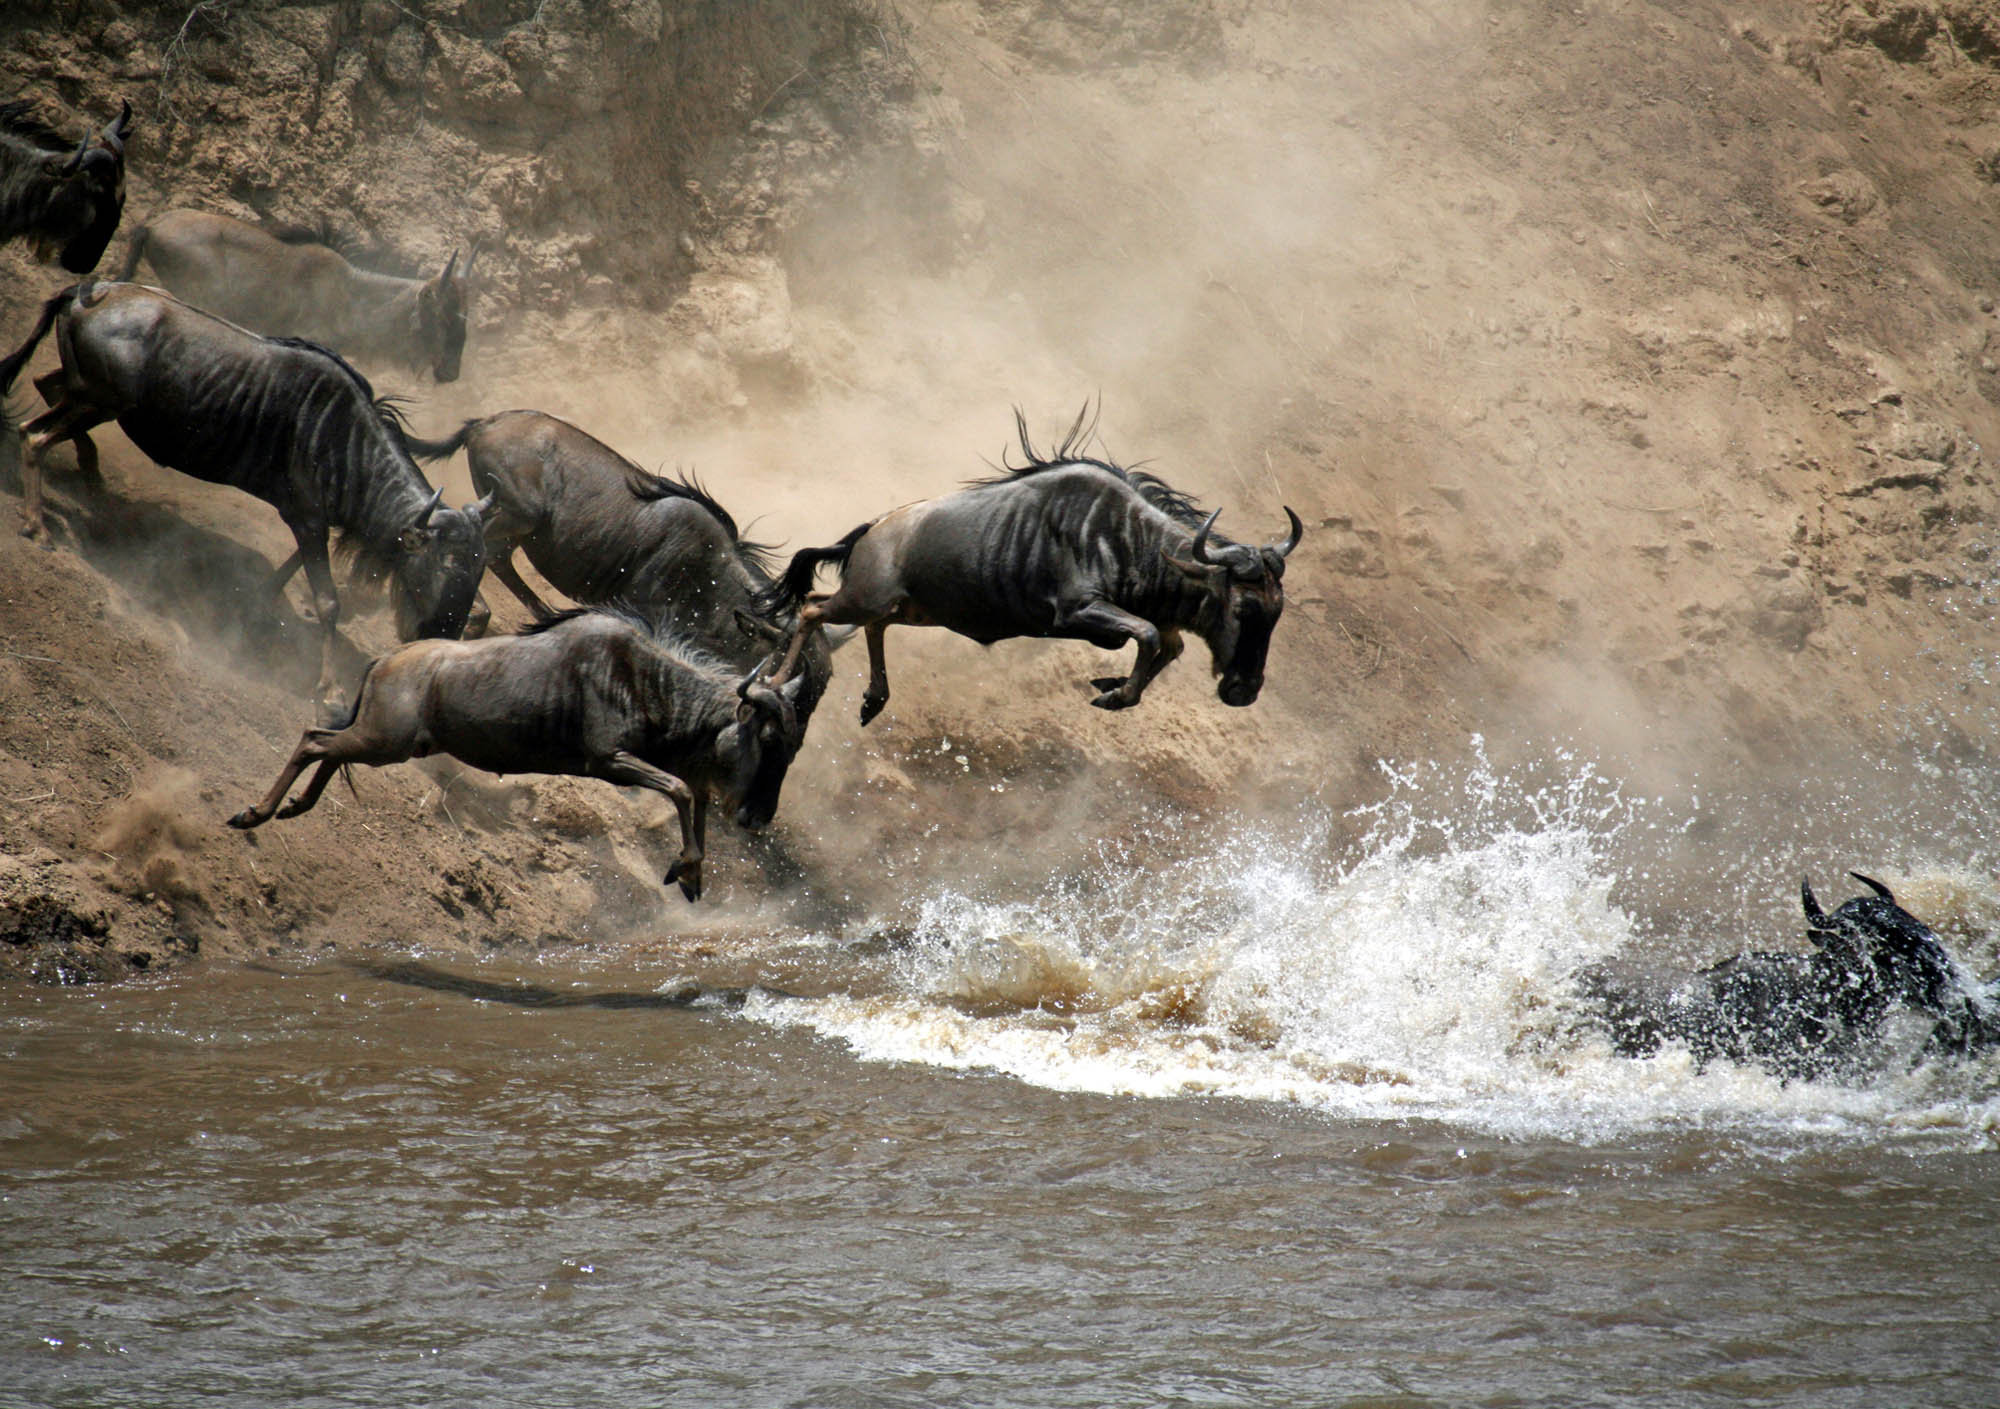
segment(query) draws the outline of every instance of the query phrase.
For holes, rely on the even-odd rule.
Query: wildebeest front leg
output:
[[[705,829],[705,798],[699,803],[683,781],[628,752],[618,750],[596,768],[598,776],[616,784],[649,788],[667,796],[676,807],[682,834],[682,850],[663,878],[663,884],[678,883],[688,902],[698,900],[701,893],[702,833]]]
[[[1059,623],[1060,630],[1087,638],[1122,634],[1138,645],[1133,668],[1128,677],[1102,677],[1091,682],[1101,693],[1090,702],[1096,707],[1114,711],[1137,705],[1150,681],[1182,652],[1182,642],[1177,631],[1162,632],[1153,623],[1104,601],[1093,601],[1075,610]]]
[[[344,708],[345,698],[335,679],[334,654],[340,607],[329,560],[325,529],[295,528],[299,556],[311,591],[322,637],[322,666],[315,693],[322,715],[322,722],[330,722]]]

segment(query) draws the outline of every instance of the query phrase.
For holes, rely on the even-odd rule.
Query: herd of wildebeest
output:
[[[121,222],[131,107],[74,145],[20,99],[0,105],[0,243],[19,239],[82,280],[49,296],[24,342],[0,363],[1,398],[52,332],[58,364],[32,382],[46,408],[4,433],[24,436],[22,532],[44,537],[43,478],[51,447],[72,444],[83,490],[104,494],[90,431],[112,421],[154,462],[264,499],[292,531],[297,548],[267,581],[272,600],[303,569],[323,640],[317,700],[326,727],[309,727],[265,798],[229,820],[241,829],[308,811],[343,764],[387,764],[444,752],[482,770],[591,777],[663,793],[679,813],[682,846],[664,880],[700,897],[707,807],[721,801],[747,829],[768,824],[846,635],[863,633],[870,665],[860,718],[865,726],[889,700],[883,635],[890,624],[940,626],[984,644],[1025,636],[1137,647],[1130,673],[1094,680],[1096,707],[1129,709],[1195,633],[1208,647],[1222,703],[1245,707],[1257,700],[1301,520],[1262,546],[1228,540],[1190,498],[1156,477],[1088,456],[1085,417],[1046,455],[1015,413],[1022,463],[944,495],[893,509],[783,567],[695,482],[650,474],[574,425],[530,409],[472,419],[444,439],[422,439],[347,359],[405,364],[447,382],[460,375],[477,247],[425,279],[358,269],[323,233],[171,209],[132,229],[120,279],[91,278]],[[1580,976],[1614,1047],[1636,1057],[1681,1042],[1698,1058],[1755,1061],[1791,1077],[1837,1071],[1901,1009],[1933,1019],[1926,1052],[1963,1055],[2000,1043],[2000,988],[1979,985],[1881,883],[1860,877],[1873,893],[1828,912],[1803,888],[1810,954],[1753,951],[1652,990],[1601,972]],[[334,668],[340,610],[330,549],[387,581],[403,646],[367,664],[350,700]],[[464,451],[478,500],[451,509],[418,466]],[[535,616],[515,635],[490,635],[481,584],[488,571]],[[576,607],[552,608],[514,566],[516,550]],[[839,570],[835,591],[813,591],[821,567]]]

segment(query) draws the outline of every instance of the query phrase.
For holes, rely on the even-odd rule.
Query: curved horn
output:
[[[101,135],[102,139],[122,156],[123,145],[129,134],[132,112],[131,102],[127,99],[121,101],[121,109],[119,115],[105,126]]]
[[[1303,535],[1303,526],[1299,517],[1288,505],[1283,508],[1289,521],[1290,530],[1288,538],[1281,545],[1275,542],[1268,546],[1282,558],[1287,557],[1299,545]]]
[[[459,256],[459,251],[455,246],[441,275],[442,280],[449,281],[455,272]]]
[[[1809,878],[1802,880],[1801,891],[1802,907],[1810,928],[1822,928],[1826,926],[1827,916],[1811,888]]]
[[[1887,886],[1876,880],[1860,873],[1850,871],[1850,876],[1867,887],[1882,899],[1891,903],[1896,903],[1893,894]]]
[[[79,169],[90,146],[90,140],[87,135],[79,144],[68,160],[59,170],[59,175],[66,177],[74,174]]]
[[[441,503],[443,492],[441,487],[434,491],[427,503],[414,519],[414,526],[421,527],[425,525]]]
[[[459,272],[460,277],[464,279],[470,279],[475,262],[482,250],[485,241],[483,235],[474,238],[469,247],[463,268]]]
[[[1194,562],[1206,566],[1217,565],[1207,552],[1207,540],[1214,525],[1219,517],[1220,508],[1210,514],[1196,534],[1191,545],[1191,556]]]

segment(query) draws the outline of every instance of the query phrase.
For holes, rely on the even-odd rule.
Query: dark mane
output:
[[[34,144],[52,153],[71,149],[76,144],[42,118],[36,100],[23,98],[0,103],[0,131]]]
[[[680,633],[665,619],[654,620],[626,602],[612,602],[565,609],[521,626],[515,634],[523,637],[539,635],[579,618],[598,616],[620,621],[640,631],[650,642],[680,659],[685,663],[707,672],[734,675],[734,669],[704,646]]]
[[[320,343],[299,337],[274,335],[266,337],[266,341],[278,345],[319,354],[332,362],[359,388],[370,403],[380,404],[370,382],[351,364],[330,348]]]
[[[732,515],[691,475],[670,478],[649,473],[636,467],[627,467],[626,488],[641,502],[654,502],[666,499],[679,499],[694,503],[710,514],[728,533],[739,559],[757,575],[768,579],[776,567],[777,551],[776,546],[745,539]]]
[[[414,263],[393,250],[338,229],[329,215],[321,213],[311,225],[282,220],[266,215],[260,219],[260,229],[285,244],[296,246],[318,245],[332,251],[357,269],[407,278],[421,278],[422,274]]]
[[[967,482],[970,489],[1005,484],[1049,470],[1082,466],[1105,472],[1130,486],[1140,498],[1185,527],[1198,528],[1206,517],[1197,500],[1150,473],[1121,466],[1111,461],[1083,455],[1081,449],[1096,437],[1097,417],[1087,403],[1060,441],[1045,455],[1034,447],[1023,412],[1015,407],[1018,446],[1026,462],[1016,466],[1010,459],[1011,451],[1003,453],[1000,474]]]
[[[610,616],[639,627],[651,634],[652,624],[630,608],[606,605],[568,608],[529,622],[521,626],[515,634],[519,636],[533,636],[542,634],[568,622],[585,616],[598,615]]]

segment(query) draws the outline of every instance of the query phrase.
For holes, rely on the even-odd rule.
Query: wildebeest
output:
[[[491,506],[484,519],[489,568],[537,618],[552,614],[512,562],[517,546],[550,584],[580,604],[622,604],[661,621],[741,669],[754,664],[789,635],[793,614],[773,607],[768,548],[745,539],[730,512],[696,484],[650,474],[578,427],[539,411],[513,410],[465,422],[453,435],[434,441],[405,436],[417,458],[436,461],[464,448],[472,484]],[[801,675],[808,682],[797,706],[802,722],[810,719],[830,676],[829,651],[819,635],[808,646]]]
[[[663,881],[678,884],[690,902],[700,897],[707,806],[711,795],[736,804],[738,824],[753,830],[771,821],[786,773],[803,737],[796,706],[803,679],[775,689],[756,667],[740,678],[731,667],[628,613],[582,607],[530,625],[521,634],[458,642],[421,641],[406,645],[368,665],[348,721],[338,728],[309,728],[264,800],[230,819],[230,826],[246,829],[311,809],[341,764],[390,764],[441,752],[494,774],[543,773],[588,777],[660,791],[674,803],[681,823],[682,849]],[[318,769],[295,801],[278,810],[300,772],[315,763]]]
[[[351,357],[429,369],[438,383],[459,377],[471,297],[470,279],[477,246],[461,269],[455,249],[439,274],[426,280],[360,270],[314,233],[289,228],[275,233],[229,216],[192,210],[169,210],[136,228],[121,278],[132,280],[143,260],[163,285],[181,298],[258,333],[310,339]]]
[[[1722,960],[1658,994],[1619,984],[1600,970],[1583,975],[1582,988],[1621,1056],[1650,1056],[1667,1043],[1682,1042],[1700,1065],[1720,1059],[1760,1065],[1785,1078],[1814,1078],[1842,1072],[1865,1059],[1864,1045],[1879,1035],[1895,1010],[1908,1009],[1936,1019],[1925,1050],[1958,1056],[2000,1043],[2000,1008],[1964,974],[1931,929],[1897,904],[1888,886],[1857,872],[1851,874],[1874,894],[1848,900],[1831,913],[1824,912],[1807,880],[1800,890],[1812,952],[1753,951]]]
[[[87,280],[50,298],[28,340],[0,365],[0,396],[4,396],[36,347],[53,325],[62,364],[34,383],[51,408],[25,426],[31,438],[24,471],[24,533],[42,533],[42,462],[56,442],[72,440],[87,476],[97,473],[90,429],[113,419],[140,450],[159,463],[208,481],[234,486],[271,504],[294,534],[298,550],[270,580],[274,594],[300,565],[305,569],[323,635],[320,699],[333,697],[333,650],[340,607],[328,558],[329,533],[335,529],[362,561],[390,573],[401,637],[458,635],[485,568],[480,505],[443,509],[363,377],[331,351],[303,341],[260,337],[152,288]]]
[[[0,245],[19,237],[30,240],[38,260],[56,259],[67,271],[83,275],[96,267],[118,226],[125,200],[124,145],[129,135],[132,109],[129,101],[122,102],[120,114],[95,135],[87,135],[76,145],[37,118],[31,99],[0,104]]]
[[[1234,543],[1213,532],[1219,510],[1204,519],[1192,500],[1157,478],[1076,453],[1087,436],[1082,415],[1048,458],[1038,454],[1017,411],[1017,432],[1026,463],[953,494],[904,506],[850,532],[835,546],[803,550],[792,558],[775,596],[802,605],[781,680],[813,630],[824,623],[861,625],[868,643],[871,672],[860,715],[865,726],[889,698],[882,639],[889,624],[942,626],[984,644],[1015,637],[1079,638],[1111,651],[1135,641],[1138,651],[1129,676],[1096,678],[1094,706],[1115,711],[1137,704],[1151,679],[1181,654],[1183,630],[1207,641],[1223,703],[1247,707],[1260,693],[1271,634],[1282,612],[1284,563],[1303,535],[1299,517],[1288,507],[1289,537],[1261,548]],[[815,571],[824,562],[843,568],[839,590],[807,599]]]

